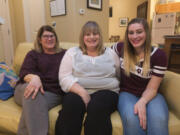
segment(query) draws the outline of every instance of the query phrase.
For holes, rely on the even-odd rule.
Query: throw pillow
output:
[[[3,62],[0,62],[0,99],[2,100],[6,100],[12,96],[13,96],[14,92],[14,88],[18,79],[17,75],[14,72],[10,67]]]

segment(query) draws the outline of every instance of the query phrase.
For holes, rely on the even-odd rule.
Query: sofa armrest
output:
[[[169,108],[180,120],[180,74],[175,73],[170,71],[166,71],[165,77],[164,78],[160,86],[160,93],[162,93],[162,94],[165,98],[167,102]]]

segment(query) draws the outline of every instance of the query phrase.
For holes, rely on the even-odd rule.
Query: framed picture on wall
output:
[[[50,10],[51,16],[57,16],[66,15],[66,0],[51,0],[50,3]]]
[[[120,21],[119,26],[124,27],[122,26],[127,26],[128,22],[128,18],[126,17],[122,18],[120,18],[119,21]]]
[[[98,10],[102,10],[102,0],[87,0],[87,8],[95,9]]]

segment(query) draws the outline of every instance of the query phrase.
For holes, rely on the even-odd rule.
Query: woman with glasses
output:
[[[19,75],[20,79],[15,89],[15,101],[18,105],[22,106],[22,112],[17,135],[48,135],[49,122],[48,111],[52,108],[60,104],[62,97],[64,93],[59,85],[58,78],[58,73],[60,64],[62,58],[66,51],[60,48],[59,47],[59,41],[57,36],[54,30],[51,26],[45,25],[40,28],[37,35],[34,45],[34,49],[27,53],[21,68]]]

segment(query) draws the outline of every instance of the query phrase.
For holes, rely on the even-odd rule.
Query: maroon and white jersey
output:
[[[150,63],[150,69],[148,73],[148,76],[143,76],[142,74],[143,68],[142,70],[143,61],[145,60],[141,59],[139,63],[141,63],[135,67],[136,70],[132,72],[131,70],[130,75],[131,76],[127,76],[124,71],[124,67],[123,50],[123,43],[118,43],[111,47],[116,52],[120,59],[120,68],[121,72],[120,85],[120,91],[126,91],[136,95],[137,96],[141,96],[144,91],[145,90],[148,83],[151,78],[152,74],[153,75],[160,77],[163,77],[167,68],[167,59],[166,55],[163,51],[156,47],[153,47],[151,52]]]

